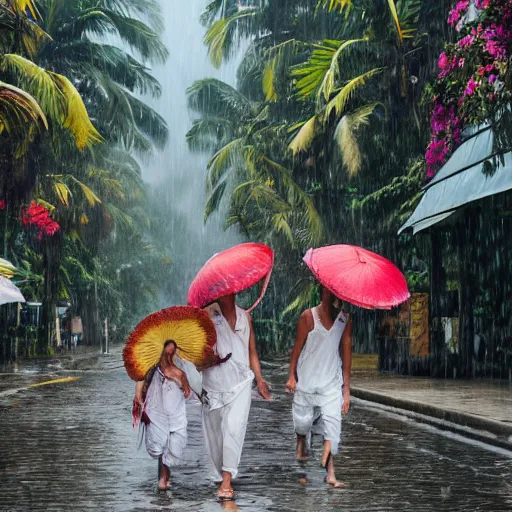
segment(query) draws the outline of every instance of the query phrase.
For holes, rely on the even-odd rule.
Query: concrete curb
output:
[[[356,398],[367,402],[379,404],[391,412],[409,417],[421,422],[426,423],[442,430],[447,430],[475,440],[496,446],[507,450],[512,451],[512,426],[498,421],[470,414],[434,406],[417,401],[397,398],[378,392],[351,386],[351,395]]]

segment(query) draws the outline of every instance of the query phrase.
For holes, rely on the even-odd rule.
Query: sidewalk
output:
[[[512,450],[512,385],[507,381],[475,379],[470,381],[404,377],[381,374],[368,366],[368,358],[363,365],[356,354],[354,361],[354,369],[351,385],[351,394],[357,400],[379,404],[379,407],[395,413],[404,414],[417,420],[445,430],[449,430],[477,440]]]

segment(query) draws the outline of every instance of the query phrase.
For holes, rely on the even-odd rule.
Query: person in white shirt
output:
[[[350,382],[352,351],[352,326],[350,317],[341,310],[341,302],[327,288],[321,287],[321,304],[302,313],[298,321],[296,341],[291,356],[289,378],[284,389],[294,394],[292,410],[295,430],[297,437],[297,460],[303,461],[308,459],[307,443],[312,432],[322,434],[324,440],[323,444],[322,465],[326,470],[326,483],[334,487],[340,487],[344,485],[336,479],[333,458],[338,452],[338,447],[341,435],[341,414],[348,412],[350,405]]]
[[[220,484],[217,495],[220,500],[234,500],[234,493],[231,481],[237,476],[246,430],[251,402],[252,385],[254,378],[259,392],[264,399],[270,399],[269,389],[262,377],[259,359],[256,349],[255,337],[250,315],[235,304],[235,294],[220,298],[206,309],[216,328],[217,337],[216,352],[220,358],[225,358],[231,353],[230,359],[220,365],[206,369],[203,373],[203,389],[207,399],[203,401],[202,417],[206,445],[215,470],[215,478]]]

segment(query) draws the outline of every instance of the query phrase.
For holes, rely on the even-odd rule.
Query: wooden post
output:
[[[457,241],[458,257],[459,303],[459,365],[461,372],[460,377],[472,378],[473,372],[474,330],[474,321],[473,308],[474,298],[473,293],[474,289],[471,268],[473,253],[473,240],[470,238],[474,236],[475,223],[473,218],[474,212],[467,210],[465,220],[458,226]]]

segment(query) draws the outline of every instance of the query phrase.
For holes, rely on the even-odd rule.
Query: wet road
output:
[[[220,505],[214,499],[215,487],[209,479],[208,461],[202,440],[198,405],[189,406],[189,442],[183,467],[174,474],[172,496],[159,495],[155,492],[156,462],[149,458],[143,447],[137,450],[137,433],[131,427],[130,410],[134,387],[122,369],[112,371],[73,373],[59,376],[78,375],[81,380],[6,393],[8,376],[0,376],[0,511],[74,511],[89,510],[112,511],[220,511],[224,510],[257,511],[386,511],[390,510],[425,511],[512,511],[512,458],[446,437],[433,430],[356,404],[343,424],[343,448],[337,464],[338,477],[349,485],[345,490],[325,488],[317,454],[306,466],[300,466],[294,459],[290,396],[276,392],[274,402],[254,401],[241,466],[241,475],[235,486],[238,497],[236,504]],[[283,374],[270,377],[276,389],[281,388]],[[310,481],[306,486],[297,482],[305,473]],[[25,386],[30,378],[18,379]]]

